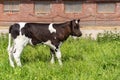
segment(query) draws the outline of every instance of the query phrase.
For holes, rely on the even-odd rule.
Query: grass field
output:
[[[21,57],[22,62],[23,66],[21,68],[19,67],[11,68],[8,61],[8,55],[6,50],[7,44],[7,37],[3,35],[1,36],[0,37],[0,80],[120,80],[120,36],[116,36],[119,38],[118,40],[113,39],[107,40],[105,39],[111,37],[101,38],[99,36],[98,40],[93,40],[89,38],[88,39],[82,38],[77,39],[75,40],[71,38],[70,38],[63,44],[61,48],[63,65],[62,67],[60,66],[59,65],[57,61],[56,62],[54,65],[50,64],[50,58],[49,49],[48,47],[44,45],[32,47],[33,46],[27,46],[24,50]]]

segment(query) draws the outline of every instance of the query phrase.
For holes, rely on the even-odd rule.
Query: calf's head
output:
[[[80,31],[80,27],[79,22],[80,24],[80,19],[76,20],[73,20],[69,23],[71,23],[70,28],[71,26],[71,35],[77,37],[78,37],[82,36],[82,32]]]

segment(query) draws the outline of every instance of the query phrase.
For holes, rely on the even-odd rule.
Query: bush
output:
[[[120,32],[116,31],[106,31],[103,33],[99,33],[97,36],[97,41],[99,42],[103,42],[116,41],[120,41]]]

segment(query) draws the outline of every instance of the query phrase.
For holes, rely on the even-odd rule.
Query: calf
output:
[[[16,23],[10,26],[9,31],[9,38],[8,49],[10,65],[13,67],[14,67],[14,59],[16,62],[17,66],[21,66],[20,56],[24,47],[28,44],[28,43],[32,45],[36,45],[41,43],[49,46],[50,48],[50,52],[52,57],[51,59],[51,63],[54,63],[54,56],[56,55],[57,58],[60,65],[62,65],[61,56],[60,47],[63,42],[70,36],[68,35],[80,37],[82,34],[80,30],[80,28],[79,24],[80,20],[71,20],[73,21],[68,21],[64,23],[57,24],[51,23],[50,24],[44,23]],[[11,36],[13,40],[13,43],[11,47],[11,44]]]

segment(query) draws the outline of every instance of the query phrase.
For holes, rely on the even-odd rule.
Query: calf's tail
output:
[[[8,40],[8,45],[7,50],[10,51],[11,43],[11,30],[13,25],[11,25],[9,29]]]
[[[7,50],[10,51],[11,43],[11,33],[9,33],[8,38],[8,45]]]

